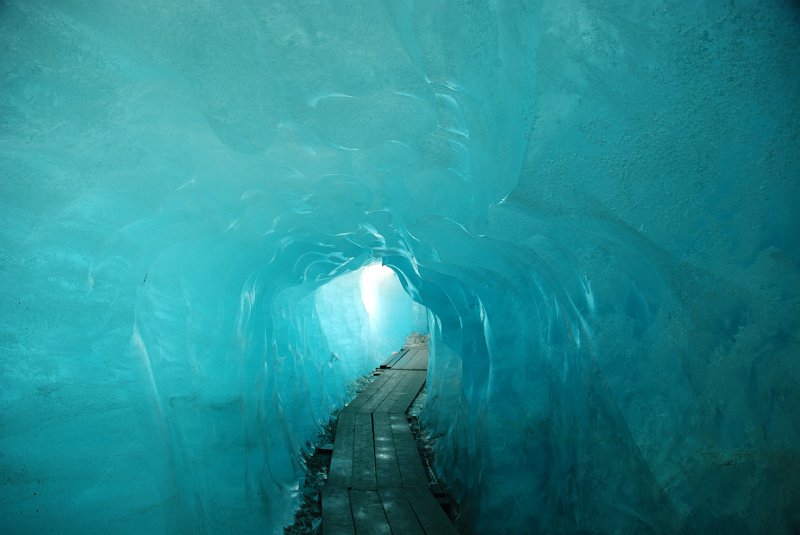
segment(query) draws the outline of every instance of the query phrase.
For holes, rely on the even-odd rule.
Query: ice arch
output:
[[[793,2],[653,2],[636,6],[582,0],[530,2],[216,2],[194,3],[10,0],[0,4],[2,283],[0,291],[2,530],[35,531],[56,523],[67,533],[99,529],[133,533],[277,530],[289,518],[301,469],[298,453],[323,418],[345,398],[344,384],[369,366],[368,355],[335,359],[312,298],[327,283],[379,260],[396,272],[408,294],[430,310],[433,351],[427,424],[439,436],[438,468],[463,500],[465,515],[476,532],[788,532],[798,527],[800,412],[798,396],[798,180],[798,13]]]

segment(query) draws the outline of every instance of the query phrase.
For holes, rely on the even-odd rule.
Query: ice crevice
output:
[[[794,210],[800,197],[798,10],[791,2],[681,5],[669,0],[632,8],[585,0],[526,2],[299,2],[112,3],[9,0],[0,4],[0,311],[0,532],[31,533],[57,526],[62,533],[260,533],[281,531],[300,499],[304,451],[333,411],[349,400],[348,385],[377,366],[414,331],[431,333],[427,406],[420,419],[435,438],[435,469],[461,502],[461,530],[477,533],[791,533],[800,526],[800,359],[800,224]]]

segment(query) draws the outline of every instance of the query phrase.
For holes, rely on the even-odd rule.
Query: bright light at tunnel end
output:
[[[382,284],[389,278],[395,275],[390,268],[378,263],[367,265],[361,269],[360,281],[361,297],[367,314],[371,317],[375,315],[378,309],[378,297]]]

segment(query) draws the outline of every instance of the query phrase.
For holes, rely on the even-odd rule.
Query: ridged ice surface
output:
[[[637,3],[587,0],[499,1],[165,1],[6,0],[0,11],[0,532],[273,533],[290,521],[302,473],[301,451],[333,409],[346,400],[345,385],[402,342],[403,331],[427,329],[426,312],[387,287],[389,315],[369,317],[357,269],[380,259],[395,270],[409,294],[431,312],[432,351],[425,422],[437,437],[436,468],[461,500],[464,520],[477,533],[782,533],[800,529],[800,217],[800,62],[800,9],[795,2],[657,0]]]

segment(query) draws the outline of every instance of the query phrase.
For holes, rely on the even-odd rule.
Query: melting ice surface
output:
[[[433,346],[425,424],[437,436],[436,468],[461,500],[465,524],[478,533],[784,533],[800,529],[800,276],[800,161],[799,12],[796,2],[601,2],[590,0],[479,2],[144,1],[10,0],[0,3],[0,312],[0,532],[259,533],[278,531],[290,520],[302,474],[301,451],[333,409],[345,402],[347,382],[372,367],[411,330],[431,330]],[[398,277],[362,275],[357,269],[379,263]]]

